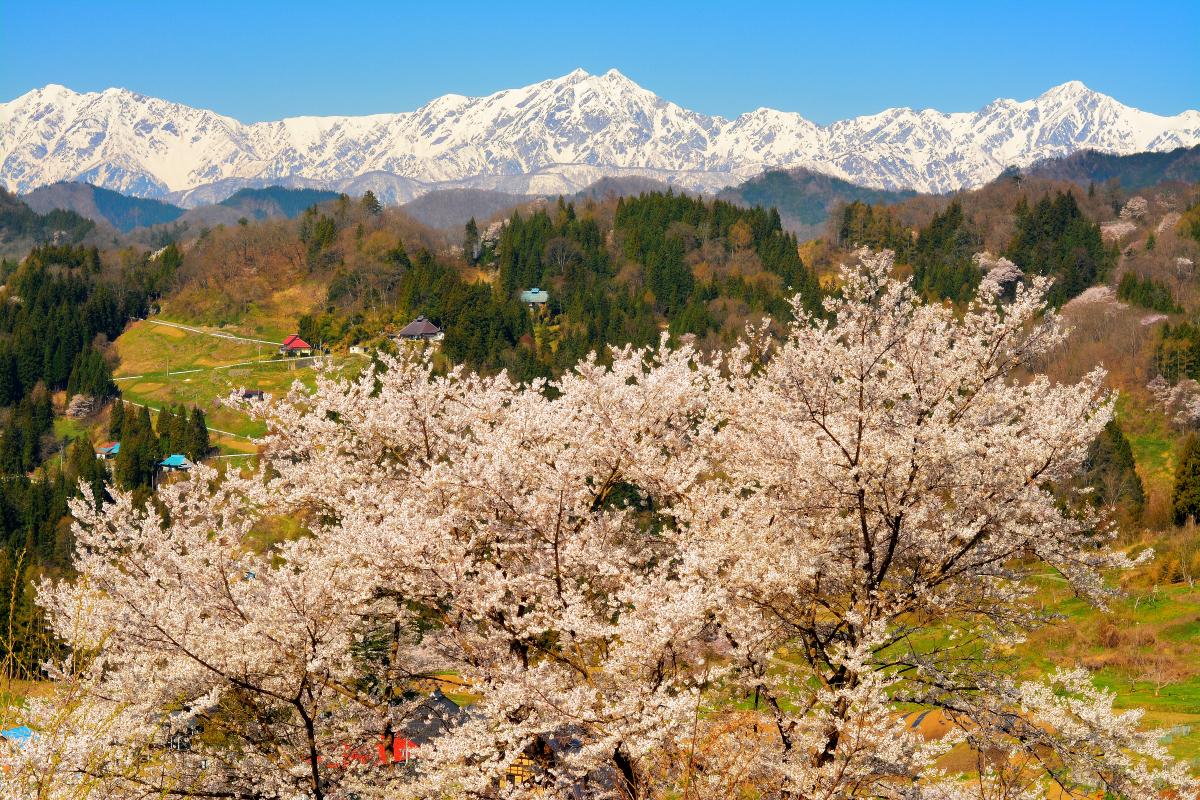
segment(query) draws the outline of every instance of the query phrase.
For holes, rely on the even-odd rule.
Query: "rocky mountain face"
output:
[[[1029,101],[997,100],[974,113],[900,109],[819,126],[794,113],[759,109],[731,120],[690,111],[656,96],[613,69],[600,76],[577,70],[563,77],[482,97],[445,95],[412,112],[354,117],[301,117],[249,125],[213,112],[116,89],[82,94],[54,84],[0,105],[0,184],[19,193],[60,181],[85,181],[135,196],[161,198],[186,207],[219,201],[240,188],[274,185],[361,193],[369,188],[386,203],[401,203],[437,188],[476,188],[521,195],[573,193],[607,176],[651,178],[694,191],[716,191],[769,169],[807,168],[872,188],[942,192],[981,185],[1010,165],[1021,166],[1086,149],[1118,154],[1166,150],[1200,143],[1200,110],[1166,118],[1131,108],[1075,82],[1063,84]]]

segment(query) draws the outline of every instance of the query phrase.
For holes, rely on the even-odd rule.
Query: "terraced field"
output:
[[[1075,597],[1062,581],[1047,577],[1035,601],[1062,617],[1057,623],[1035,634],[1015,652],[1026,678],[1033,679],[1058,666],[1083,665],[1090,670],[1098,684],[1116,694],[1116,706],[1123,709],[1143,708],[1147,725],[1162,729],[1171,751],[1200,769],[1200,585],[1176,584],[1167,586],[1129,587],[1121,598],[1112,603],[1107,615]]]
[[[284,359],[276,357],[274,344],[235,337],[223,330],[151,320],[133,323],[115,343],[121,362],[114,376],[125,400],[156,410],[168,405],[181,404],[198,407],[204,411],[215,442],[224,453],[252,452],[254,448],[249,439],[265,434],[265,427],[242,412],[219,402],[238,389],[258,389],[276,397],[286,394],[296,381],[310,387],[314,385],[314,372],[309,359]],[[349,363],[362,364],[358,358]]]
[[[121,361],[116,377],[139,375],[164,374],[192,369],[207,368],[240,362],[267,359],[274,355],[274,349],[268,345],[226,337],[219,330],[207,329],[211,335],[197,334],[185,329],[157,323],[152,320],[141,320],[130,325],[115,343]]]

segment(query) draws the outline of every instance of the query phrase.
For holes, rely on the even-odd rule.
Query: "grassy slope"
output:
[[[314,385],[314,370],[304,362],[272,358],[273,350],[270,346],[227,339],[141,321],[130,326],[114,343],[122,361],[114,374],[125,400],[155,408],[180,403],[201,408],[211,429],[226,431],[235,436],[214,435],[214,439],[224,452],[252,452],[253,446],[245,437],[257,437],[265,433],[265,427],[245,414],[218,402],[237,388],[260,389],[275,397],[284,396],[296,381],[310,387]],[[165,369],[169,362],[170,374]]]
[[[296,332],[296,324],[300,316],[318,307],[325,297],[327,286],[319,280],[290,286],[273,292],[263,300],[252,302],[244,313],[236,314],[231,322],[219,329],[225,332],[253,338],[281,341],[288,335]],[[160,318],[169,321],[192,325],[204,325],[210,322],[207,310],[202,307],[191,309],[177,303],[166,302]]]
[[[246,437],[262,435],[264,428],[239,412],[219,405],[217,401],[239,387],[259,388],[276,393],[290,385],[295,374],[285,362],[253,364],[225,369],[213,369],[220,366],[270,358],[271,350],[268,346],[210,336],[140,321],[131,326],[114,342],[121,361],[115,375],[125,400],[156,408],[178,403],[199,406],[205,413],[210,427]],[[238,436],[219,436],[215,437],[222,450],[242,451],[248,449],[248,443],[238,443]],[[259,374],[268,376],[267,386],[260,386]]]
[[[271,346],[195,334],[181,329],[155,324],[149,321],[139,321],[130,325],[115,342],[120,361],[116,377],[162,373],[168,370],[174,372],[190,369],[210,367],[237,362],[270,358],[273,353]]]
[[[1061,585],[1045,587],[1039,599],[1064,616],[1059,623],[1035,635],[1019,654],[1030,678],[1052,666],[1081,664],[1091,669],[1098,684],[1116,693],[1116,706],[1126,709],[1143,708],[1147,724],[1171,730],[1170,745],[1173,752],[1200,767],[1200,587],[1192,588],[1184,584],[1148,590],[1133,590],[1113,604],[1109,614],[1090,608]],[[1174,666],[1170,681],[1156,681],[1152,662],[1160,658]]]

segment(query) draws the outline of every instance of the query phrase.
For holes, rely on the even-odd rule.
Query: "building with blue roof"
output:
[[[184,471],[190,469],[193,465],[191,461],[185,456],[181,454],[171,454],[158,465],[165,470],[172,471]]]
[[[548,292],[538,287],[534,287],[520,293],[520,301],[530,306],[530,308],[536,308],[543,305],[548,302],[549,296]]]

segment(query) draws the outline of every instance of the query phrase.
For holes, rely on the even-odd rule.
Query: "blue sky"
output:
[[[52,82],[82,91],[120,86],[253,121],[305,114],[358,114],[409,110],[444,92],[479,95],[564,74],[578,66],[595,73],[615,67],[658,95],[700,112],[731,116],[763,106],[798,112],[819,123],[902,105],[971,111],[998,97],[1028,98],[1072,78],[1128,104],[1167,115],[1200,105],[1200,2],[1081,2],[1054,0],[1032,3],[937,2],[707,3],[674,3],[565,0],[549,3],[396,2],[227,0],[192,1],[0,0],[0,101]]]

